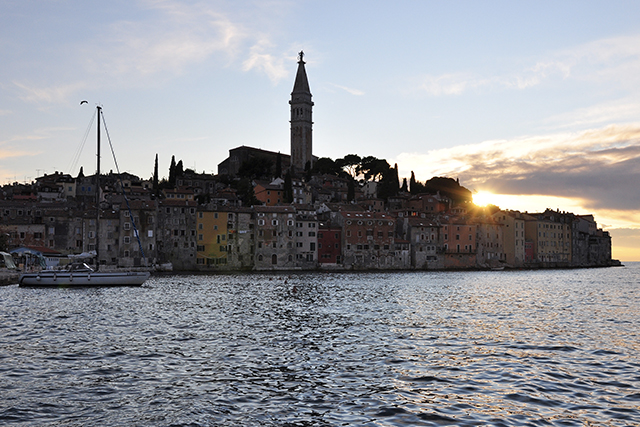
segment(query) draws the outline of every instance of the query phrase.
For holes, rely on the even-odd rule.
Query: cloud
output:
[[[331,83],[331,85],[342,90],[347,92],[352,95],[358,96],[362,96],[366,93],[365,92],[360,90],[343,86]]]
[[[248,35],[240,25],[231,21],[226,15],[202,3],[188,4],[167,0],[149,1],[141,2],[149,11],[147,18],[135,21],[120,21],[112,23],[108,29],[109,33],[103,39],[101,51],[97,56],[91,56],[86,66],[95,72],[105,68],[116,74],[134,73],[142,76],[165,72],[180,74],[189,66],[203,61],[215,53],[220,52],[232,57],[238,53],[242,42]]]
[[[575,133],[564,133],[540,136],[525,137],[513,140],[491,141],[432,151],[426,154],[404,153],[396,158],[404,177],[414,170],[418,179],[427,179],[433,176],[446,176],[459,177],[466,187],[503,194],[522,195],[547,195],[581,200],[586,209],[608,209],[614,211],[640,211],[640,193],[637,189],[637,184],[640,180],[640,123],[630,125],[616,125]]]
[[[48,104],[61,103],[66,101],[73,95],[89,86],[82,82],[77,82],[69,84],[56,85],[49,87],[38,87],[25,83],[14,81],[13,84],[20,89],[21,93],[20,97],[23,101],[39,104]]]
[[[243,70],[247,71],[255,69],[264,72],[274,83],[288,76],[288,71],[285,66],[285,59],[290,59],[286,56],[277,57],[271,54],[267,53],[269,48],[271,47],[271,43],[265,39],[260,41],[251,47],[247,59],[243,63]]]
[[[30,82],[27,78],[19,77],[13,79],[14,87],[20,91],[19,97],[26,102],[56,104],[78,97],[78,93],[88,88],[102,90],[107,86],[131,87],[160,82],[188,73],[196,66],[210,62],[217,66],[236,66],[244,71],[255,70],[266,75],[274,82],[287,77],[289,73],[285,67],[286,53],[279,53],[269,40],[268,33],[258,30],[261,23],[245,14],[235,19],[218,5],[205,2],[183,2],[172,0],[143,0],[135,3],[139,9],[132,19],[123,19],[92,26],[96,34],[71,44],[66,44],[57,48],[60,53],[57,67],[49,70],[46,81]]]
[[[521,90],[537,86],[552,78],[563,80],[568,79],[601,82],[613,82],[635,89],[640,79],[640,35],[624,36],[599,40],[552,53],[546,58],[532,61],[532,65],[510,73],[487,76],[472,73],[456,72],[437,75],[425,75],[419,78],[417,85],[418,89],[432,96],[453,95],[460,95],[470,90],[477,90],[483,88],[496,88]]]
[[[551,127],[556,129],[578,127],[591,126],[606,123],[630,121],[635,120],[640,116],[640,103],[633,99],[622,99],[583,108],[550,117],[545,120]]]

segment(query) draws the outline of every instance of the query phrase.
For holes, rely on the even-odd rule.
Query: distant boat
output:
[[[99,259],[96,252],[96,263],[97,269],[95,270],[84,263],[72,263],[68,270],[44,270],[22,274],[19,280],[19,286],[40,287],[94,287],[117,286],[141,286],[150,276],[150,272],[137,272],[117,271],[99,272]],[[97,161],[96,184],[96,251],[98,247],[100,208],[100,119],[103,109],[97,105]]]

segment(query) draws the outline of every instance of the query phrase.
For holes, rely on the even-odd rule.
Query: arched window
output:
[[[273,265],[277,265],[277,255],[275,254],[272,255],[272,259],[271,261]]]

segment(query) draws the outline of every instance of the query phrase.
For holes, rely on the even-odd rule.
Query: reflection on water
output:
[[[577,425],[640,425],[640,350],[638,331],[640,316],[640,264],[621,268],[586,270],[502,272],[359,273],[272,275],[267,274],[171,276],[152,277],[145,287],[118,289],[24,289],[13,286],[0,288],[0,423],[16,425],[263,426],[388,425]]]

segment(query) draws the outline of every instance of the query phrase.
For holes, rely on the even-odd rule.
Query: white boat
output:
[[[140,286],[150,277],[150,272],[141,272],[113,271],[105,272],[95,271],[85,264],[86,268],[75,270],[44,270],[37,272],[22,274],[19,280],[19,285],[26,287],[94,287],[117,286]]]
[[[84,263],[73,263],[68,270],[42,270],[35,272],[23,273],[19,280],[19,286],[56,287],[93,287],[116,286],[141,286],[150,276],[150,272],[108,271],[99,271],[100,262],[96,252],[96,271]],[[97,155],[96,190],[96,228],[100,223],[100,187],[99,183],[100,175],[100,119],[103,109],[98,105],[97,110]],[[99,232],[96,230],[96,250],[99,246],[98,241]]]

